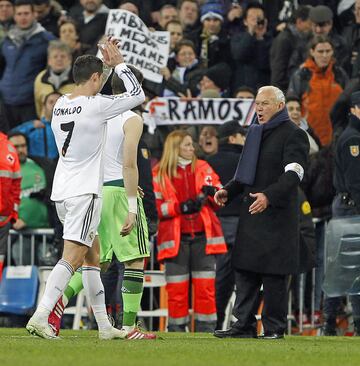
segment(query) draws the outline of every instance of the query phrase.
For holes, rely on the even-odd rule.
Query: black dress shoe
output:
[[[257,338],[261,339],[265,339],[269,340],[276,339],[284,339],[284,335],[283,334],[275,333],[267,333],[262,335],[261,335]]]
[[[214,330],[216,331],[212,334],[216,337],[221,338],[256,338],[257,336],[256,334],[239,330],[240,329],[233,328],[231,328],[227,330]]]

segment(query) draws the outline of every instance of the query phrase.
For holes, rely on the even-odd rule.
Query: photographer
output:
[[[264,85],[270,84],[270,62],[269,57],[272,38],[270,34],[267,30],[267,20],[262,5],[256,2],[250,3],[244,13],[244,24],[246,27],[246,31],[237,33],[231,37],[231,56],[236,62],[233,90],[240,86],[245,85],[256,89]]]
[[[226,247],[220,223],[214,212],[215,204],[212,196],[221,186],[218,176],[204,160],[197,160],[191,136],[185,130],[176,130],[169,134],[165,142],[162,158],[153,171],[153,179],[157,210],[160,219],[157,244],[158,260],[165,262],[165,273],[167,285],[169,315],[168,320],[168,331],[185,331],[189,323],[189,288],[192,282],[194,293],[192,301],[195,321],[195,332],[214,332],[216,323],[215,286],[215,259],[214,254],[221,254],[226,252]]]

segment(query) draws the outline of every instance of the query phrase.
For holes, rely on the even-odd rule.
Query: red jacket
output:
[[[157,242],[158,256],[158,260],[161,261],[167,258],[175,257],[178,253],[180,244],[181,228],[181,215],[179,212],[179,207],[180,203],[175,190],[170,180],[167,176],[164,177],[165,187],[161,186],[157,176],[158,170],[158,164],[153,170],[153,181],[156,200],[156,204],[160,221]],[[218,254],[225,253],[227,250],[220,222],[209,204],[205,204],[200,211],[200,215],[204,225],[205,233],[207,239],[206,250],[206,254]],[[205,185],[211,185],[220,188],[221,184],[219,178],[207,162],[198,159],[195,168],[195,187],[197,194],[201,194],[201,188]]]
[[[6,135],[0,132],[0,227],[5,226],[10,221],[16,221],[18,217],[18,209],[20,202],[20,193],[21,189],[20,187],[21,181],[20,164],[16,150],[12,143],[8,140]]]

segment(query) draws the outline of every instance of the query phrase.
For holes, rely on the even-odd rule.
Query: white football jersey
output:
[[[59,159],[54,178],[51,199],[55,201],[61,201],[67,198],[87,194],[96,194],[100,196],[103,182],[103,152],[106,135],[106,125],[108,120],[133,108],[143,102],[145,98],[142,88],[135,77],[124,63],[115,68],[116,73],[124,82],[127,92],[116,96],[107,96],[99,94],[95,96],[80,96],[70,100],[67,94],[60,97],[54,107],[51,124],[59,154]]]
[[[107,182],[115,180],[123,179],[123,158],[124,132],[123,128],[125,123],[128,119],[137,115],[133,111],[128,111],[115,117],[108,121],[107,128],[107,134],[105,147],[104,154],[104,182]]]

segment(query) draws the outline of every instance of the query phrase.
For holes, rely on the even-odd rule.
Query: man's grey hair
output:
[[[72,51],[70,47],[66,44],[61,41],[57,40],[52,40],[51,42],[50,40],[47,50],[48,57],[53,50],[59,50],[66,53],[71,57],[72,57]]]
[[[283,92],[283,91],[278,88],[274,86],[264,86],[258,89],[258,93],[259,93],[266,90],[270,90],[274,93],[276,101],[280,103],[285,103],[285,96]]]

